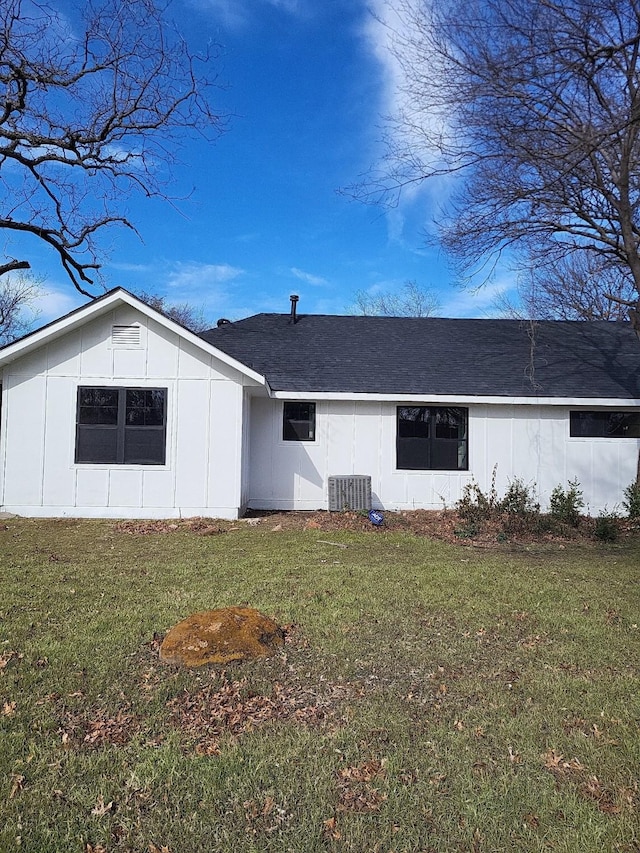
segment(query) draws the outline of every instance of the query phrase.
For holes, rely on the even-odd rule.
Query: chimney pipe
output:
[[[297,317],[297,303],[299,300],[299,296],[295,294],[290,294],[291,306],[291,321],[293,324],[297,323],[298,318]]]

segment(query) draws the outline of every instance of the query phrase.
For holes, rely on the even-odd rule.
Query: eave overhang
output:
[[[592,409],[597,408],[640,408],[640,399],[584,397],[521,396],[517,397],[493,395],[486,395],[398,394],[334,392],[290,391],[272,390],[270,396],[276,399],[289,400],[311,400],[315,401],[334,400],[339,401],[388,402],[413,404],[464,405],[483,404],[500,405],[547,406],[579,407]]]

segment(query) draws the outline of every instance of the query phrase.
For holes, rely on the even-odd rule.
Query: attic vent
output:
[[[371,476],[352,475],[351,476],[332,476],[328,478],[329,511],[358,510],[371,510]]]
[[[116,346],[131,347],[139,347],[141,343],[141,327],[138,325],[112,325],[111,339],[112,345]]]

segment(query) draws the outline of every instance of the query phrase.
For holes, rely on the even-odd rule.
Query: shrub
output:
[[[455,528],[454,535],[458,538],[463,539],[467,539],[474,538],[478,533],[478,527],[474,522],[470,521],[466,525],[459,527]]]
[[[600,514],[596,520],[594,531],[594,536],[601,541],[606,542],[612,542],[617,540],[619,533],[619,517],[615,511],[608,512],[605,510]]]
[[[551,515],[558,521],[577,527],[580,519],[580,511],[584,506],[580,485],[577,479],[568,481],[568,488],[565,490],[560,484],[553,489],[550,499],[550,507]]]
[[[640,482],[633,482],[625,489],[624,494],[623,506],[627,513],[628,517],[633,519],[640,518]]]
[[[455,506],[461,520],[466,523],[455,531],[456,536],[463,538],[470,538],[480,532],[482,528],[490,522],[497,522],[503,535],[527,528],[532,520],[539,516],[540,505],[535,498],[535,484],[527,485],[520,477],[510,480],[508,488],[503,498],[499,499],[496,487],[496,474],[497,466],[494,466],[489,490],[486,494],[475,481],[466,484],[461,498]]]
[[[503,512],[513,515],[526,516],[539,513],[540,505],[535,499],[535,484],[529,485],[525,484],[520,478],[514,478],[510,483],[504,497],[500,503],[500,508]]]
[[[492,518],[500,508],[495,483],[497,470],[497,466],[493,467],[491,486],[489,491],[486,495],[477,483],[473,481],[465,485],[461,499],[456,503],[456,509],[461,518],[474,524],[485,522]]]

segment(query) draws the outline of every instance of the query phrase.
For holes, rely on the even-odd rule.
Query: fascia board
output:
[[[176,333],[200,349],[241,373],[262,385],[266,385],[265,377],[213,346],[197,335],[144,303],[127,292],[122,291],[123,301],[145,314],[159,324]]]
[[[112,292],[72,311],[66,315],[28,334],[3,348],[0,352],[0,365],[7,364],[47,343],[84,324],[89,320],[111,309],[116,303],[124,301],[117,292]]]
[[[619,398],[549,397],[515,397],[491,395],[441,395],[427,394],[423,395],[334,392],[315,392],[307,390],[299,391],[272,391],[271,396],[276,399],[289,400],[311,399],[316,401],[327,400],[364,401],[406,403],[422,403],[458,405],[463,404],[495,404],[532,406],[536,405],[592,408],[597,407],[640,408],[640,399]]]
[[[262,385],[267,386],[265,377],[211,345],[194,333],[160,313],[125,290],[118,288],[33,332],[5,347],[0,352],[0,367],[25,355],[31,351],[83,325],[90,320],[113,309],[119,305],[129,305],[164,327],[174,332],[208,354]]]

